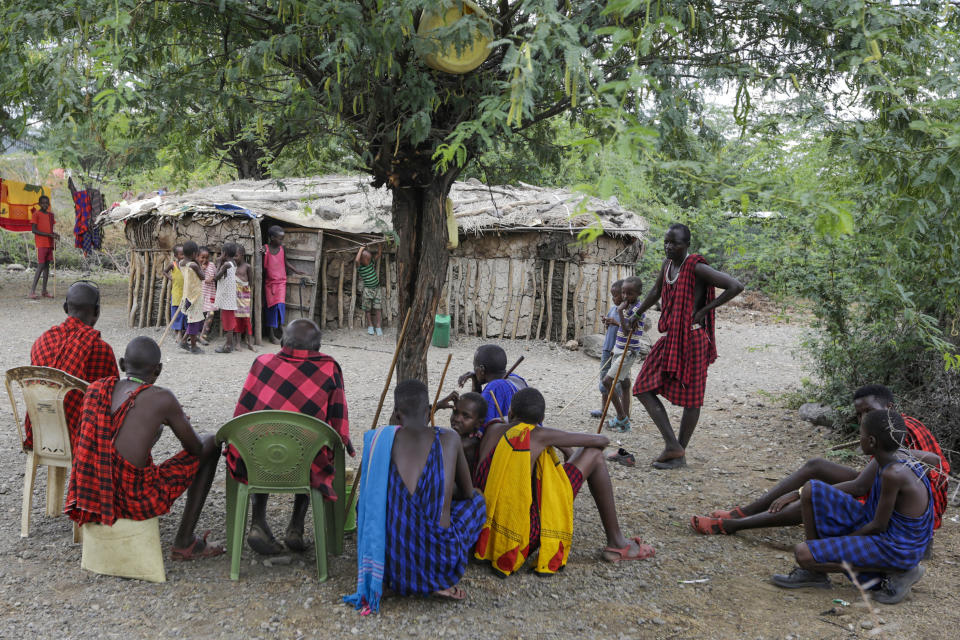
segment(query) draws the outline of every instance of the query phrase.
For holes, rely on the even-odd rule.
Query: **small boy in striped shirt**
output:
[[[357,263],[357,272],[362,283],[361,300],[361,308],[364,312],[368,327],[366,332],[370,335],[382,336],[381,317],[381,298],[379,278],[377,272],[376,262],[381,257],[382,245],[378,245],[376,256],[373,256],[366,246],[361,246],[356,255],[355,259]]]
[[[630,431],[629,405],[625,397],[622,382],[630,379],[632,366],[638,358],[644,323],[644,314],[639,314],[639,322],[627,345],[628,331],[624,331],[624,327],[630,327],[637,316],[642,302],[639,297],[642,291],[642,279],[636,276],[632,276],[623,280],[622,289],[622,301],[618,307],[619,319],[619,326],[608,372],[602,383],[604,388],[610,389],[610,385],[616,383],[612,399],[612,403],[616,411],[617,417],[607,420],[606,428],[612,431],[623,432]]]

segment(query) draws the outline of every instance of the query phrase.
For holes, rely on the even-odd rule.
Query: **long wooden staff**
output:
[[[161,337],[157,345],[161,347],[167,335],[174,323],[181,314],[183,307],[182,302],[177,308],[177,310]]]
[[[412,310],[412,306],[407,312],[400,332],[398,336],[396,345],[392,360],[388,374],[375,414],[372,424],[371,430],[376,428],[383,405],[391,383],[396,364],[403,341]],[[357,497],[357,490],[362,470],[362,462],[358,466],[348,498],[345,502],[345,514],[349,514],[354,504]]]
[[[449,353],[437,389],[430,413],[430,425],[434,425],[434,416],[443,386],[446,374],[452,358],[452,353]]]
[[[55,248],[55,240],[54,242],[54,246],[51,252],[52,265],[51,266],[50,277],[52,281],[53,293],[53,298],[56,299],[57,297],[57,288],[56,271]]]
[[[508,371],[504,377],[505,378],[509,377],[519,365],[523,362],[525,357],[522,354],[518,359]]]
[[[839,444],[830,447],[829,451],[835,451],[839,450],[853,447],[860,444],[860,439],[855,440]]]
[[[596,379],[591,379],[586,385],[582,387],[576,396],[567,403],[561,410],[557,415],[558,416],[562,415],[566,410],[576,402],[579,398],[588,388],[596,383]],[[612,359],[612,355],[608,357],[608,360],[601,363],[601,368],[607,366],[607,362]]]
[[[513,372],[522,362],[524,360],[524,356],[521,355],[519,358],[507,372],[503,379],[508,378]],[[501,420],[504,420],[504,416],[495,395],[491,394],[492,399],[497,412]]]
[[[626,356],[628,352],[631,339],[636,327],[632,327],[626,339],[625,347],[610,389],[604,405],[597,431],[598,434],[601,433],[607,412],[613,396],[617,389],[619,382],[619,378]]]

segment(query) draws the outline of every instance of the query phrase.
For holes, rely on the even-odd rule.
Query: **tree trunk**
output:
[[[400,318],[404,318],[408,309],[413,309],[398,359],[396,381],[414,378],[427,382],[427,355],[434,327],[434,313],[441,295],[449,259],[445,204],[456,173],[450,172],[435,177],[428,185],[393,188],[392,213],[393,227],[398,236],[397,263],[397,284]]]

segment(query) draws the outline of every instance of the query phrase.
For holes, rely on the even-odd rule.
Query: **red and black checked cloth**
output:
[[[118,409],[116,413],[112,412],[112,396],[118,378],[112,377],[100,380],[90,385],[84,398],[81,422],[77,435],[64,513],[80,525],[91,522],[112,526],[117,519],[146,520],[167,513],[173,503],[192,483],[199,465],[199,458],[183,450],[159,465],[154,465],[150,455],[144,468],[135,467],[117,453],[113,441],[136,397],[152,385],[140,385]]]
[[[100,336],[100,332],[69,316],[62,324],[53,327],[41,335],[34,343],[31,350],[31,366],[52,367],[89,382],[108,377],[118,377],[119,373],[113,350]],[[83,395],[80,391],[72,391],[65,396],[64,407],[68,425],[73,440],[80,421]],[[28,416],[25,422],[25,435],[24,448],[33,449],[33,440],[31,423]]]
[[[918,420],[906,415],[902,415],[907,429],[907,433],[904,443],[905,448],[929,452],[938,455],[941,461],[941,470],[930,469],[927,473],[930,483],[934,506],[934,529],[938,529],[941,525],[941,519],[947,505],[948,475],[950,471],[950,466],[937,441],[929,430]]]
[[[675,283],[671,285],[667,282],[665,273],[661,297],[662,310],[657,328],[663,335],[652,348],[644,362],[633,389],[634,395],[650,391],[657,393],[676,405],[686,408],[702,407],[708,368],[717,358],[715,342],[715,314],[713,310],[707,313],[700,328],[692,328],[696,279],[695,268],[698,263],[708,264],[700,254],[689,254],[681,268]],[[704,304],[709,304],[715,297],[715,287],[707,286]]]
[[[236,406],[234,416],[261,410],[286,410],[310,415],[327,423],[339,434],[350,457],[356,454],[350,441],[348,414],[343,378],[339,364],[330,356],[316,351],[298,350],[283,347],[279,353],[259,356],[253,363]],[[323,446],[311,465],[311,486],[321,492],[325,500],[336,501],[337,497],[332,485],[335,472],[332,451]],[[236,480],[246,483],[246,469],[236,448],[230,444],[225,451],[227,468]]]

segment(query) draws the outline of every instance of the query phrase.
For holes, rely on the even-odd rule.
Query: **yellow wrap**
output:
[[[508,429],[497,445],[493,456],[484,494],[487,506],[487,518],[478,540],[475,553],[477,559],[490,561],[497,570],[507,575],[513,573],[523,565],[530,551],[530,510],[534,495],[531,479],[530,434],[535,425],[521,423]],[[533,480],[541,486],[540,519],[541,524],[540,547],[536,571],[550,575],[566,565],[571,545],[573,524],[573,491],[568,477],[554,448],[549,446],[539,457],[533,470]]]

